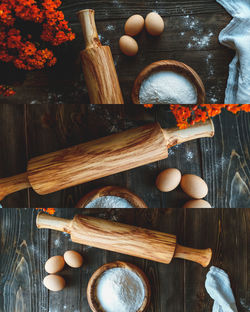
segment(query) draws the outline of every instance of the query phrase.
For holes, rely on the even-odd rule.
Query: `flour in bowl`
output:
[[[196,89],[193,85],[187,78],[180,74],[170,71],[159,71],[151,75],[143,81],[139,93],[139,98],[140,104],[197,104],[197,93]]]
[[[84,208],[133,208],[129,202],[125,199],[117,196],[103,196],[98,198],[97,198],[88,203],[86,207]]]
[[[145,294],[144,286],[142,281],[140,277],[135,273],[127,269],[123,268],[114,268],[108,270],[100,276],[97,285],[96,294],[103,311],[108,312],[136,312],[142,305],[144,300]]]

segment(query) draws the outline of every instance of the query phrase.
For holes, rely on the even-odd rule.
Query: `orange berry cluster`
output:
[[[204,122],[209,118],[220,114],[223,108],[224,108],[231,112],[235,114],[241,111],[250,112],[250,104],[206,104],[194,105],[190,105],[170,104],[170,108],[176,119],[178,127],[181,129],[185,129],[189,126],[201,121]]]
[[[54,46],[57,46],[67,41],[73,40],[75,36],[71,29],[68,26],[68,22],[64,20],[64,14],[57,9],[61,4],[61,0],[1,0],[0,7],[0,61],[7,62],[12,62],[17,68],[27,70],[40,69],[46,66],[53,66],[56,62],[56,58],[51,50],[47,48],[42,48],[40,43],[32,39],[31,31],[33,26],[29,23],[28,30],[18,29],[19,25],[23,26],[27,22],[32,22],[39,26],[40,26],[40,39],[49,43]]]
[[[55,213],[55,208],[36,208],[36,210],[41,211],[42,211],[51,215],[54,215]]]
[[[0,95],[9,96],[13,95],[14,93],[15,95],[15,92],[11,87],[4,85],[0,85]]]

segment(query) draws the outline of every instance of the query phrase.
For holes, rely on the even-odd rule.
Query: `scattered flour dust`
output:
[[[211,86],[209,90],[207,92],[207,96],[209,103],[214,104],[218,103],[219,101],[217,97],[216,98],[216,94],[220,93],[221,91],[220,87],[218,85],[216,86]]]
[[[160,71],[151,75],[143,81],[139,92],[139,96],[140,104],[197,104],[197,92],[195,88],[189,80],[182,75],[176,73],[171,71]]]
[[[185,14],[183,17],[183,28],[181,35],[183,37],[186,32],[193,33],[190,37],[190,39],[186,45],[187,49],[203,49],[203,50],[208,48],[214,35],[213,31],[210,29],[206,29],[204,25],[200,21],[197,17],[193,16],[191,14],[186,14],[185,10],[181,10]],[[207,75],[208,79],[213,79],[216,74],[215,69],[211,61],[213,57],[212,51],[210,52],[205,60],[206,64]],[[219,102],[213,89],[209,89],[211,90],[207,90],[207,96],[208,102],[214,104]]]
[[[100,277],[97,282],[97,287],[96,292],[97,298],[101,306],[105,312],[136,312],[142,305],[145,296],[145,292],[143,283],[139,276],[131,270],[124,268],[112,268],[103,273]]]
[[[207,57],[206,62],[209,63],[209,61],[213,58],[213,54],[211,53],[209,53]]]
[[[103,196],[93,200],[89,203],[87,205],[85,208],[133,208],[129,202],[123,198],[115,196]]]
[[[61,242],[59,238],[58,237],[55,241],[54,239],[54,244],[57,248],[58,247],[61,245]]]
[[[29,103],[32,105],[41,104],[41,102],[37,100],[33,100]]]
[[[193,160],[194,156],[194,153],[192,151],[188,151],[185,156],[186,160],[189,161]]]
[[[229,161],[223,156],[221,156],[215,164],[215,168],[217,169],[221,169],[221,171],[224,167],[224,165]]]
[[[245,298],[240,298],[240,304],[243,305],[241,306],[247,310],[245,311],[250,311],[250,302],[247,302]]]
[[[110,24],[111,25],[107,25],[106,28],[107,31],[114,31],[115,30],[115,26]]]
[[[102,42],[105,40],[103,35],[102,34],[98,34],[99,40]]]
[[[108,45],[109,47],[110,43],[110,40],[107,39],[106,41],[105,37],[101,34],[98,35],[99,39],[103,45]]]
[[[120,2],[118,1],[120,0],[113,0],[113,3],[115,7],[121,8],[122,6]]]
[[[210,98],[209,102],[213,104],[218,103],[218,99],[215,97],[211,97],[213,98]]]
[[[192,16],[188,14],[184,16],[183,15],[184,23],[183,22],[184,26],[184,27],[188,29],[188,30],[192,29],[190,30],[194,30],[197,31],[195,32],[199,34],[203,31],[202,30],[200,26],[199,20],[193,16]],[[185,12],[184,13],[185,15]]]
[[[208,32],[210,33],[201,37],[193,36],[191,38],[192,42],[189,42],[187,47],[190,49],[191,48],[195,46],[198,46],[200,48],[204,48],[209,46],[210,42],[211,39],[214,34],[212,33],[214,32]]]
[[[206,34],[204,34],[204,29],[199,20],[195,17],[188,14],[188,15],[183,16],[183,24],[187,31],[192,30],[194,31],[196,35],[191,37],[191,41],[187,44],[187,48],[190,49],[194,47],[204,48],[209,46],[210,42],[210,41],[213,36],[214,35],[212,31],[210,31]],[[183,36],[185,32],[182,32],[181,35]]]

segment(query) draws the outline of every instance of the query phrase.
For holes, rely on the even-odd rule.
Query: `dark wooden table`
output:
[[[218,43],[219,31],[229,23],[230,17],[222,7],[213,0],[185,1],[135,1],[117,0],[109,1],[91,0],[83,2],[64,0],[62,9],[76,34],[76,40],[57,49],[58,64],[49,70],[31,72],[24,74],[5,66],[0,73],[10,80],[19,80],[16,84],[16,95],[8,98],[0,98],[0,178],[24,172],[26,168],[27,160],[34,156],[53,151],[152,121],[158,120],[162,126],[174,126],[174,120],[167,106],[147,110],[141,107],[131,104],[130,95],[134,79],[145,66],[160,59],[175,59],[186,63],[194,68],[200,75],[206,87],[208,103],[223,103],[229,63],[234,53]],[[127,187],[143,198],[150,207],[180,207],[187,199],[179,189],[167,195],[158,192],[154,185],[155,178],[160,171],[169,167],[177,167],[184,173],[194,173],[202,176],[209,185],[208,201],[215,207],[250,207],[249,192],[249,169],[250,159],[249,152],[250,140],[249,136],[250,116],[243,113],[236,117],[226,112],[215,120],[216,138],[196,141],[171,149],[168,160],[156,163],[43,197],[36,195],[32,190],[19,192],[6,198],[2,203],[4,207],[34,207],[39,206],[74,207],[79,198],[93,188],[111,184]],[[126,104],[122,106],[111,105],[99,106],[90,105],[80,63],[79,52],[85,47],[76,12],[85,8],[95,8],[97,25],[102,42],[111,46]],[[138,39],[141,50],[136,58],[124,57],[119,50],[118,41],[123,32],[123,25],[130,15],[138,13],[144,16],[152,10],[156,10],[164,17],[166,29],[160,38],[152,38],[142,33]]]
[[[152,290],[152,299],[148,311],[155,312],[199,312],[211,312],[213,302],[207,293],[204,286],[206,274],[209,268],[203,268],[198,264],[177,259],[168,265],[158,263],[72,243],[67,235],[59,232],[46,230],[38,230],[35,225],[36,211],[32,209],[0,209],[0,312],[7,312],[64,312],[90,312],[86,298],[86,287],[90,277],[98,267],[106,263],[118,260],[127,261],[133,263],[141,268],[149,278]],[[56,216],[71,218],[76,212],[157,230],[178,235],[178,243],[197,248],[204,248],[211,247],[213,251],[212,265],[222,268],[229,274],[238,309],[239,312],[247,312],[250,308],[249,269],[250,209],[230,209],[196,210],[190,209],[185,211],[181,209],[138,209],[104,210],[92,209],[88,210],[66,209],[56,209]],[[56,293],[48,292],[42,284],[42,280],[46,275],[44,265],[49,256],[61,255],[68,249],[79,251],[84,257],[84,266],[80,269],[71,270],[67,267],[62,273],[67,282],[67,287],[61,292]]]
[[[169,193],[160,193],[155,186],[155,178],[162,169],[174,167],[178,168],[184,173],[191,173],[200,175],[207,181],[209,189],[208,200],[214,207],[250,208],[249,186],[250,158],[249,154],[250,138],[250,114],[241,113],[237,116],[225,111],[222,115],[214,119],[216,134],[214,138],[193,141],[174,147],[170,150],[168,159],[128,171],[91,182],[45,196],[39,196],[31,189],[22,191],[6,197],[1,203],[5,207],[74,207],[79,199],[92,189],[108,185],[116,185],[126,187],[142,197],[150,208],[169,208],[180,207],[189,199],[179,188]],[[130,111],[115,105],[102,106],[71,104],[49,105],[10,105],[6,104],[0,106],[0,133],[4,134],[0,136],[0,177],[6,177],[26,171],[27,160],[35,156],[50,152],[133,127],[158,119],[162,126],[170,127],[176,124],[172,114],[165,105],[148,111],[141,107]]]
[[[0,67],[0,79],[11,83],[15,80],[16,95],[8,98],[1,99],[0,103],[27,104],[40,104],[55,103],[76,104],[89,102],[87,91],[83,78],[79,54],[80,50],[84,49],[84,43],[80,25],[77,19],[77,10],[91,8],[96,11],[96,23],[102,43],[111,47],[126,105],[131,105],[130,95],[134,80],[144,67],[155,61],[165,59],[172,59],[184,62],[195,69],[201,77],[205,85],[207,96],[207,103],[223,103],[229,64],[233,58],[234,52],[220,44],[218,40],[219,33],[229,22],[231,18],[222,7],[214,0],[187,0],[169,1],[165,0],[157,1],[95,0],[78,1],[74,0],[64,0],[61,8],[76,35],[76,40],[58,48],[56,52],[58,59],[57,65],[51,69],[31,72],[24,74],[9,67]],[[153,38],[147,35],[145,31],[137,38],[140,50],[136,57],[130,58],[121,54],[118,43],[119,39],[124,33],[124,24],[127,18],[134,14],[140,14],[144,16],[154,9],[163,16],[166,27],[160,38]]]

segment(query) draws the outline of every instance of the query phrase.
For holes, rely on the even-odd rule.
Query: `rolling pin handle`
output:
[[[177,243],[175,251],[174,258],[179,258],[195,262],[200,264],[204,267],[207,267],[209,264],[211,260],[212,256],[212,251],[210,248],[206,249],[195,249],[187,247],[182,246],[178,244]]]
[[[179,144],[196,139],[209,137],[213,137],[215,132],[213,121],[210,119],[205,122],[200,122],[188,128],[184,129],[175,128],[171,129],[163,129],[163,132],[166,139],[168,148],[172,147],[178,144]]]
[[[86,49],[98,46],[101,46],[101,42],[100,42],[96,27],[94,13],[95,15],[95,11],[90,9],[85,9],[87,10],[82,10],[77,13],[82,29],[82,30],[86,45]]]
[[[27,173],[23,173],[14,176],[0,179],[0,200],[4,199],[6,196],[15,192],[26,189],[31,187],[31,186],[28,179]]]
[[[42,212],[39,212],[36,219],[36,226],[40,229],[50,229],[68,233],[70,234],[71,220],[66,219],[53,216],[47,214]]]

